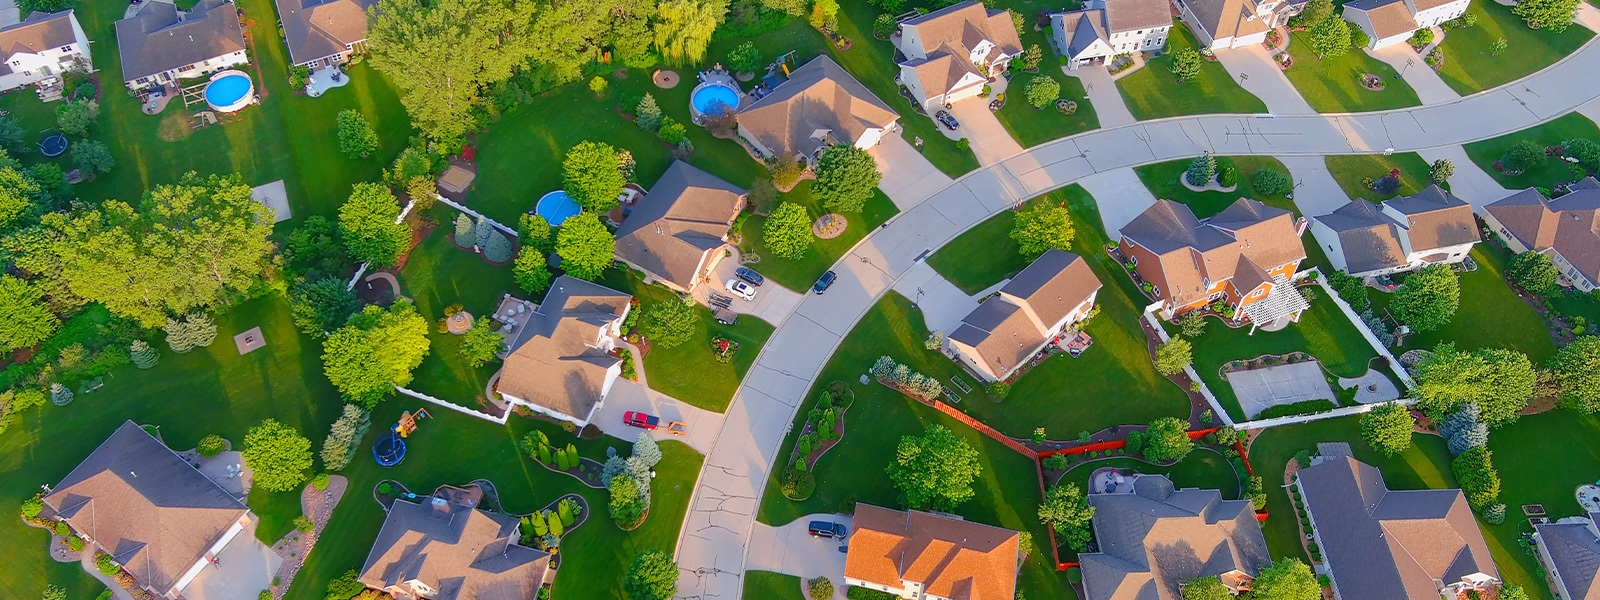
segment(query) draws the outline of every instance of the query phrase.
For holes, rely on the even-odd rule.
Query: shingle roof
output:
[[[601,329],[620,318],[628,308],[632,296],[599,285],[563,275],[556,278],[539,308],[527,316],[527,322],[510,343],[511,350],[504,362],[499,387],[502,392],[579,419],[587,419],[595,406],[603,399],[602,393],[609,369],[621,361],[592,345],[599,341]]]
[[[170,590],[225,532],[249,514],[248,508],[133,422],[127,421],[102,443],[43,498],[77,530],[107,550],[137,581],[162,593]]]
[[[1020,553],[1018,532],[959,519],[914,510],[899,511],[861,503],[856,505],[853,522],[856,529],[848,546],[845,569],[846,577],[898,588],[906,581],[923,583],[924,593],[960,600],[1008,600],[1014,597]]]
[[[72,44],[77,40],[73,25],[73,11],[69,9],[63,11],[48,13],[37,11],[31,13],[27,19],[0,29],[0,62],[4,62],[17,54],[34,54]]]
[[[1596,537],[1593,521],[1563,520],[1563,522],[1538,524],[1534,526],[1539,536],[1539,542],[1550,557],[1552,574],[1562,582],[1570,596],[1567,600],[1600,600],[1600,563],[1600,538]]]
[[[1106,31],[1104,23],[1105,14],[1103,10],[1095,9],[1086,9],[1077,11],[1053,14],[1054,26],[1059,28],[1066,42],[1068,58],[1075,59],[1092,58],[1101,54],[1085,56],[1086,52],[1098,41],[1103,43],[1103,54],[1109,55],[1112,50],[1109,45],[1109,36]]]
[[[1485,206],[1485,210],[1499,221],[1527,247],[1541,251],[1553,248],[1592,282],[1600,282],[1600,191],[1594,178],[1590,177],[1574,185],[1573,191],[1554,200],[1546,199],[1537,189],[1529,188]]]
[[[1358,10],[1366,13],[1374,29],[1375,37],[1382,39],[1396,36],[1414,31],[1420,27],[1404,0],[1353,0],[1343,5],[1346,10]]]
[[[1255,16],[1256,4],[1250,0],[1180,0],[1194,15],[1198,23],[1213,40],[1235,37],[1243,37],[1265,32],[1268,28],[1263,20]]]
[[[275,0],[292,63],[297,65],[344,52],[349,45],[366,39],[368,9],[377,4],[376,0]]]
[[[685,289],[691,289],[701,276],[698,270],[706,254],[722,248],[730,226],[742,208],[746,191],[683,161],[675,161],[632,210],[617,231],[615,252],[618,257],[660,278],[674,283]]]
[[[1459,0],[1412,0],[1419,12],[1452,3]]]
[[[1402,246],[1400,224],[1381,212],[1377,205],[1363,199],[1357,199],[1337,209],[1331,214],[1314,217],[1317,221],[1332,230],[1338,235],[1346,264],[1346,270],[1351,273],[1360,273],[1394,267],[1406,264],[1406,253]]]
[[[1207,296],[1208,284],[1233,278],[1238,271],[1242,255],[1264,272],[1303,259],[1306,255],[1293,214],[1248,198],[1241,198],[1221,212],[1205,220],[1198,219],[1188,206],[1164,199],[1157,202],[1121,229],[1121,235],[1156,254],[1160,264],[1155,267],[1140,266],[1140,272],[1154,281],[1176,306],[1183,306]]]
[[[1330,459],[1299,471],[1298,481],[1304,492],[1306,506],[1321,535],[1322,549],[1342,596],[1367,600],[1401,600],[1438,597],[1437,579],[1449,583],[1478,572],[1497,577],[1497,571],[1475,518],[1459,489],[1388,490],[1378,469],[1347,456]]]
[[[979,360],[997,376],[1002,376],[1019,365],[1037,351],[1046,341],[1043,330],[1038,327],[1020,306],[1000,298],[993,298],[981,304],[964,318],[961,326],[952,333],[950,338],[975,349]]]
[[[130,81],[243,50],[245,46],[236,6],[229,0],[201,0],[180,21],[174,5],[163,2],[149,2],[135,17],[117,21],[115,25],[124,81]]]
[[[1085,260],[1074,253],[1052,249],[1037,259],[1000,289],[1001,294],[982,303],[966,316],[949,338],[973,348],[979,361],[997,377],[1003,377],[1032,355],[1045,343],[1048,330],[1097,292],[1102,285]]]
[[[1413,252],[1419,252],[1481,241],[1480,235],[1471,205],[1434,185],[1428,187],[1415,195],[1398,197],[1385,201],[1384,205],[1407,217],[1407,234]]]
[[[1118,33],[1167,27],[1172,24],[1172,12],[1168,0],[1104,0],[1104,7],[1107,30],[1111,33]]]
[[[1052,248],[1031,263],[1008,282],[1000,291],[1023,301],[1039,318],[1047,326],[1057,323],[1072,310],[1097,292],[1102,285],[1085,260],[1073,253]]]
[[[1022,52],[1020,39],[1010,16],[1010,11],[1002,9],[988,10],[983,3],[973,0],[968,0],[900,22],[902,27],[910,26],[916,29],[924,53],[930,56],[947,46],[949,50],[958,50],[965,54],[981,40],[987,40],[1009,55]]]
[[[547,573],[551,554],[517,545],[518,520],[513,517],[486,512],[436,496],[421,504],[397,498],[393,503],[361,571],[359,582],[380,589],[416,580],[437,591],[432,600],[519,600],[535,598]]]
[[[739,110],[736,116],[737,123],[755,137],[759,143],[774,152],[783,154],[798,153],[811,155],[829,143],[814,136],[821,130],[828,132],[835,142],[853,143],[869,128],[886,129],[898,119],[898,115],[828,56],[822,55],[793,71],[789,79],[758,100]]]

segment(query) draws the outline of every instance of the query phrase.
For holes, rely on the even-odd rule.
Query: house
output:
[[[48,488],[42,500],[96,551],[107,554],[137,581],[138,587],[160,598],[195,600],[255,600],[259,591],[270,587],[282,558],[255,538],[258,519],[241,499],[202,473],[138,425],[127,420],[54,487]]]
[[[612,354],[632,300],[631,295],[596,284],[563,275],[554,280],[542,303],[527,311],[498,310],[496,314],[519,312],[512,320],[513,335],[508,336],[508,351],[497,384],[497,391],[508,402],[582,427],[588,425],[621,373],[621,359]]]
[[[905,85],[917,102],[926,110],[933,110],[979,94],[990,78],[1005,71],[1011,60],[1022,55],[1023,49],[1009,10],[992,10],[976,0],[968,0],[899,22],[898,36],[893,40],[904,60],[900,62],[898,82]]]
[[[1415,270],[1433,264],[1455,264],[1463,261],[1480,238],[1474,214],[1470,205],[1435,185],[1431,185],[1417,195],[1399,197],[1376,204],[1360,198],[1328,214],[1312,218],[1310,231],[1326,251],[1333,266],[1357,277],[1379,276]]]
[[[1470,4],[1470,0],[1351,0],[1343,5],[1342,17],[1355,25],[1369,36],[1369,48],[1378,49],[1407,41],[1416,30],[1438,26],[1445,22],[1463,16]]]
[[[1497,570],[1471,509],[1459,489],[1389,490],[1378,469],[1344,454],[1335,456],[1318,455],[1311,467],[1300,469],[1295,484],[1304,499],[1313,535],[1323,554],[1323,567],[1330,578],[1336,600],[1400,600],[1448,597],[1453,598],[1468,591],[1491,589],[1501,584]]]
[[[397,600],[533,600],[550,577],[550,553],[519,545],[521,525],[516,517],[494,513],[476,507],[482,491],[443,486],[433,494],[415,501],[395,497],[357,579],[367,587],[385,592]]]
[[[1219,301],[1260,326],[1283,317],[1295,318],[1310,305],[1289,283],[1301,261],[1307,256],[1300,239],[1307,227],[1304,219],[1296,220],[1291,212],[1242,197],[1221,212],[1206,219],[1198,219],[1188,206],[1165,199],[1158,201],[1121,229],[1121,251],[1136,264],[1136,271],[1166,319]]]
[[[1161,0],[1090,0],[1082,10],[1050,14],[1053,45],[1059,55],[1065,57],[1068,70],[1091,64],[1104,64],[1108,58],[1119,55],[1146,52],[1158,52],[1164,48],[1173,22],[1169,1]]]
[[[1557,521],[1535,524],[1533,536],[1541,565],[1547,570],[1557,598],[1564,600],[1600,600],[1600,526],[1600,513],[1591,513],[1585,516],[1563,518]]]
[[[1300,13],[1308,0],[1174,0],[1178,7],[1181,19],[1194,34],[1202,47],[1215,50],[1241,47],[1264,43],[1268,32],[1274,28],[1286,24],[1289,18]]]
[[[174,4],[163,2],[146,2],[134,16],[116,22],[115,27],[124,80],[127,87],[134,90],[176,84],[182,79],[194,79],[222,69],[248,63],[238,8],[229,0],[202,0],[186,12],[178,11]]]
[[[855,530],[848,545],[844,575],[845,584],[886,592],[910,600],[1014,598],[1021,556],[1019,532],[963,520],[958,516],[931,513],[914,510],[902,511],[857,503],[853,519]]]
[[[674,161],[656,183],[630,211],[617,231],[615,252],[617,259],[644,271],[650,278],[678,291],[688,293],[707,279],[725,254],[729,229],[746,204],[747,191],[682,161]]]
[[[52,80],[61,73],[70,70],[88,70],[92,64],[89,42],[73,11],[72,9],[50,13],[35,11],[25,20],[0,28],[0,93]]]
[[[850,144],[863,149],[875,146],[881,138],[895,127],[898,115],[828,56],[822,55],[795,69],[788,79],[757,100],[741,108],[736,114],[738,135],[763,157],[771,158],[783,155],[797,155],[812,165],[823,150],[832,144]]]
[[[1100,551],[1078,554],[1087,600],[1183,600],[1181,586],[1196,578],[1216,576],[1235,591],[1247,589],[1259,571],[1272,563],[1257,516],[1249,500],[1224,500],[1218,490],[1178,489],[1165,476],[1136,474],[1129,478],[1119,474],[1107,475],[1110,491],[1091,490],[1086,499],[1095,510],[1092,523]]]
[[[1091,310],[1101,283],[1083,258],[1070,252],[1052,249],[1037,259],[1003,286],[997,295],[984,301],[963,319],[962,323],[947,339],[947,350],[986,381],[1003,381],[1069,327],[1083,320]]]
[[[366,45],[368,9],[377,4],[376,0],[275,0],[285,41],[288,48],[292,65],[306,66],[313,70],[345,63],[352,54]]]
[[[1549,255],[1557,266],[1566,282],[1586,294],[1600,285],[1600,182],[1591,176],[1573,184],[1571,192],[1554,199],[1548,199],[1536,188],[1529,188],[1485,206],[1482,215],[1490,230],[1498,234],[1514,252],[1537,251]]]

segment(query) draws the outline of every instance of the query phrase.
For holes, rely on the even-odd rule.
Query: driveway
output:
[[[1251,419],[1268,407],[1318,399],[1323,399],[1337,402],[1337,398],[1323,375],[1320,362],[1311,361],[1286,365],[1280,365],[1245,371],[1235,371],[1225,375],[1247,417]]]
[[[709,283],[696,287],[693,294],[697,302],[709,307],[709,294],[713,292],[733,298],[730,308],[733,312],[743,315],[750,315],[776,326],[790,315],[803,299],[803,295],[769,280],[757,288],[756,299],[750,302],[726,292],[725,284],[728,280],[736,278],[735,272],[740,265],[738,249],[731,249],[734,255],[726,257],[719,261]],[[759,273],[760,263],[748,265]]]
[[[923,261],[914,266],[894,284],[893,289],[913,301],[923,315],[926,326],[932,331],[939,331],[949,334],[959,327],[963,318],[980,304],[977,300],[1000,288],[1006,281],[997,282],[975,295],[969,296]]]
[[[1409,44],[1399,43],[1378,50],[1364,49],[1367,54],[1390,65],[1397,71],[1425,105],[1447,102],[1461,98],[1460,94],[1448,86],[1435,71],[1427,66]]]
[[[1079,182],[1095,199],[1100,211],[1104,227],[1107,232],[1116,232],[1155,203],[1156,199],[1138,177],[1132,168],[1121,168],[1086,177]]]
[[[968,139],[972,149],[981,166],[988,166],[1022,152],[1023,148],[1008,133],[993,112],[988,109],[989,98],[978,98],[974,97],[955,103],[953,109],[949,109],[953,116],[958,120],[960,127],[956,132],[949,132],[940,125],[940,130],[946,133],[948,137]],[[1010,101],[1020,101],[1021,97],[1014,97]]]
[[[1065,75],[1079,79],[1087,94],[1087,98],[1094,108],[1101,127],[1113,127],[1135,123],[1136,119],[1131,113],[1116,86],[1115,81],[1103,65],[1088,65],[1075,70],[1060,67]]]
[[[951,179],[933,165],[899,133],[887,135],[869,151],[876,161],[882,177],[878,186],[896,205],[902,213],[953,183]]]
[[[183,598],[194,600],[233,600],[257,597],[258,592],[269,588],[284,559],[256,538],[256,523],[252,523],[249,527],[238,533],[216,556],[212,563],[204,567],[180,592]]]
[[[1263,46],[1252,45],[1244,48],[1219,50],[1215,54],[1221,64],[1243,88],[1262,100],[1272,115],[1313,115],[1317,114],[1283,73]]]
[[[1511,195],[1514,192],[1503,187],[1475,163],[1470,160],[1460,145],[1431,148],[1417,151],[1419,155],[1430,164],[1441,158],[1448,158],[1454,163],[1454,174],[1449,180],[1452,194],[1474,206],[1475,210]]]
[[[1348,203],[1350,199],[1330,173],[1323,156],[1285,156],[1277,158],[1288,168],[1294,182],[1293,201],[1304,217],[1312,217],[1329,214]]]
[[[746,569],[783,573],[807,579],[825,575],[834,581],[836,597],[842,597],[846,554],[837,550],[848,540],[810,537],[807,524],[813,520],[824,520],[844,524],[850,534],[854,533],[852,517],[839,514],[812,514],[798,519],[788,524],[776,527],[758,522],[754,524],[746,558]]]
[[[630,380],[618,378],[593,422],[605,433],[621,439],[631,441],[637,438],[641,429],[623,424],[623,414],[628,411],[640,411],[659,417],[664,426],[655,430],[652,437],[658,441],[671,440],[683,441],[703,455],[709,452],[722,426],[723,415],[699,408]],[[664,425],[672,421],[682,421],[687,424],[688,434],[679,438],[667,432]]]

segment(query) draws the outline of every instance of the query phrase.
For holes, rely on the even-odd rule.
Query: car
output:
[[[812,290],[816,294],[821,295],[833,284],[837,277],[836,273],[830,270],[824,273],[814,284]]]
[[[749,268],[740,266],[736,271],[736,276],[741,279],[759,288],[764,282],[764,276]]]
[[[660,424],[660,418],[648,414],[635,411],[627,411],[624,415],[624,423],[627,425],[647,430],[655,430]]]
[[[730,294],[748,301],[753,301],[756,296],[756,291],[755,287],[745,281],[738,279],[730,279],[725,284],[725,288]]]
[[[816,538],[829,538],[844,539],[847,533],[847,529],[844,525],[832,522],[831,521],[810,521],[808,528],[810,535]]]
[[[944,110],[939,110],[935,116],[936,120],[943,126],[952,131],[959,129],[959,123],[950,113]]]

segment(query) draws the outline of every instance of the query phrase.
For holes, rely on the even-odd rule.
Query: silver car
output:
[[[728,293],[748,301],[754,301],[757,291],[754,286],[745,281],[736,278],[728,280],[725,284],[725,288]]]

